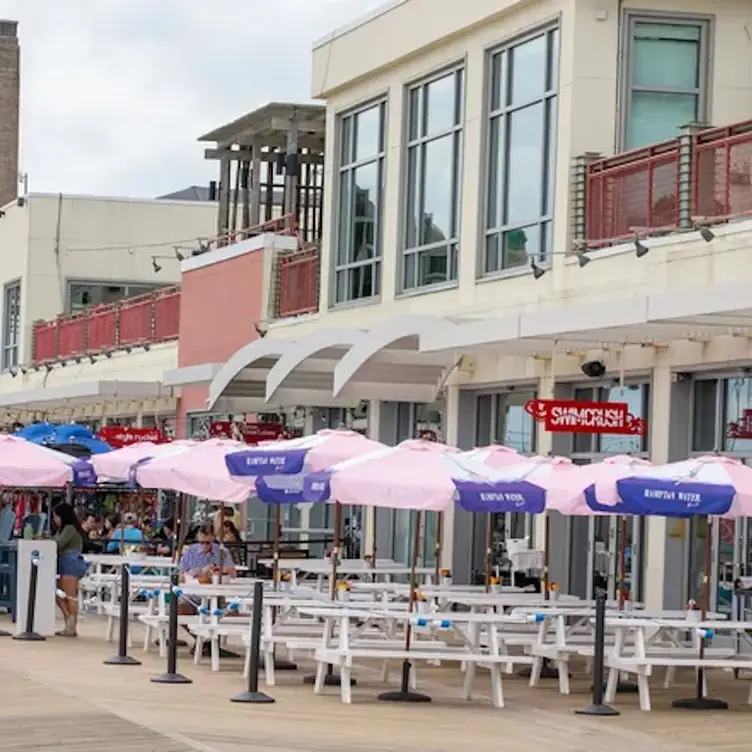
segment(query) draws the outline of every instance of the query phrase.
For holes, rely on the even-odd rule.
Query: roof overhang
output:
[[[61,402],[66,406],[84,405],[103,400],[137,400],[154,399],[171,396],[170,389],[158,382],[142,382],[111,380],[101,380],[89,382],[77,382],[56,386],[29,389],[0,394],[0,407],[36,410],[61,407]]]

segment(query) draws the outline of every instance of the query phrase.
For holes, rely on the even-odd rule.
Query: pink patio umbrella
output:
[[[133,478],[141,487],[175,491],[189,495],[227,503],[242,503],[249,497],[249,486],[235,481],[228,472],[225,459],[229,452],[236,451],[246,446],[240,442],[224,439],[211,439],[193,444],[187,442],[178,446],[172,445],[172,453],[166,450],[161,456],[143,461],[133,467]]]
[[[63,487],[70,483],[90,485],[96,481],[94,469],[89,461],[76,458],[14,436],[0,435],[0,486],[12,488],[26,488]]]
[[[117,482],[125,482],[131,480],[131,472],[134,466],[145,461],[173,455],[184,447],[196,446],[198,442],[187,440],[168,443],[157,444],[150,442],[141,442],[129,445],[113,451],[91,456],[91,461],[99,478]]]

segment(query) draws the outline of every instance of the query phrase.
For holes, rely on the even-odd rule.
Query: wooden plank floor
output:
[[[618,696],[619,718],[592,719],[575,716],[573,710],[588,704],[588,678],[574,676],[572,696],[561,697],[553,681],[532,690],[522,678],[504,678],[507,709],[492,708],[488,684],[480,673],[477,696],[470,704],[459,699],[460,673],[449,668],[420,668],[420,688],[434,698],[430,705],[398,706],[379,703],[375,696],[384,689],[377,670],[359,666],[353,705],[342,706],[336,689],[319,698],[300,682],[304,671],[278,673],[278,686],[268,691],[278,700],[274,705],[248,706],[231,704],[228,697],[244,688],[240,661],[224,661],[220,673],[212,673],[207,665],[194,666],[182,650],[180,670],[195,681],[186,687],[151,684],[149,677],[164,670],[164,663],[155,655],[144,656],[138,647],[131,652],[144,663],[135,667],[106,667],[101,662],[115,650],[104,642],[104,623],[88,616],[77,640],[57,638],[41,643],[22,643],[0,637],[0,751],[44,750],[114,752],[238,752],[249,749],[262,752],[456,752],[471,742],[476,750],[502,749],[506,752],[648,752],[748,752],[752,712],[746,702],[750,680],[735,681],[725,673],[713,673],[710,678],[711,692],[730,701],[733,710],[723,713],[695,713],[670,709],[671,699],[692,694],[692,675],[683,674],[679,685],[666,692],[655,679],[654,712],[640,713],[635,695]]]

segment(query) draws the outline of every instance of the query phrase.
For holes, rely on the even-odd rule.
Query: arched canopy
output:
[[[355,343],[341,359],[334,370],[333,389],[334,397],[344,397],[351,394],[373,394],[375,398],[383,398],[384,394],[389,394],[391,399],[401,401],[433,401],[443,376],[452,359],[449,353],[428,354],[421,352],[421,339],[429,333],[436,337],[440,336],[440,332],[454,328],[452,323],[438,316],[409,314],[385,321],[375,326]]]

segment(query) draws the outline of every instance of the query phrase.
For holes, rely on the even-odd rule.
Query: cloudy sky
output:
[[[216,176],[216,165],[203,160],[203,148],[195,140],[202,134],[269,101],[309,101],[311,42],[382,4],[383,0],[122,0],[2,0],[0,13],[3,17],[18,20],[22,54],[22,170],[28,173],[30,190],[105,195],[156,196],[194,184],[204,184]]]

